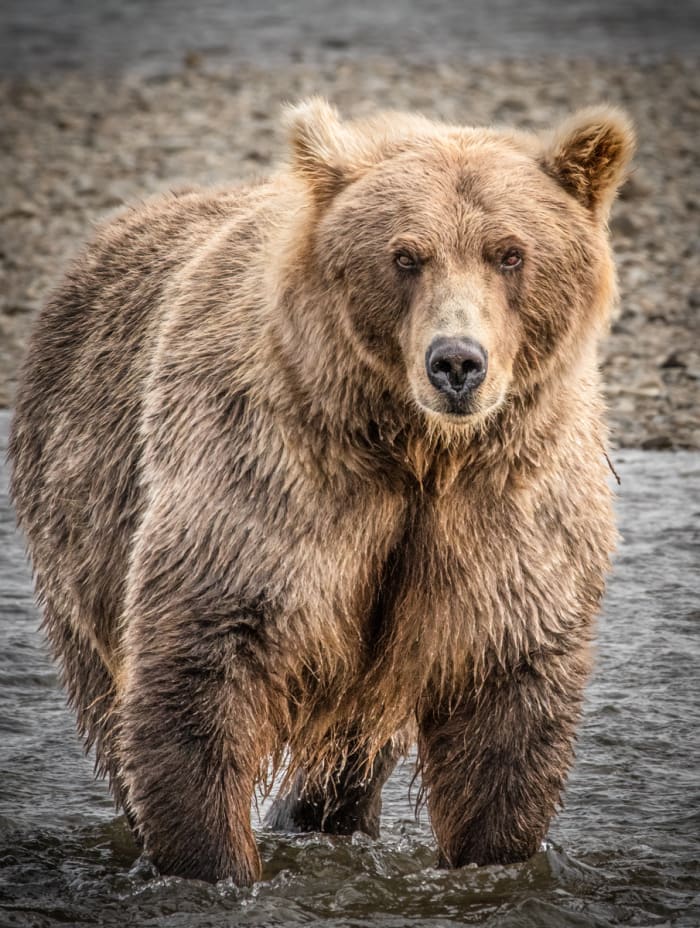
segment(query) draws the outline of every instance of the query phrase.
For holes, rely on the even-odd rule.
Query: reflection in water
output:
[[[434,869],[434,847],[425,813],[416,820],[408,800],[412,763],[399,767],[384,791],[383,838],[288,837],[259,833],[265,881],[249,889],[159,877],[139,855],[121,816],[116,819],[104,784],[93,780],[90,761],[84,758],[37,625],[29,573],[7,500],[7,471],[0,473],[0,925],[45,926],[98,922],[105,925],[260,926],[386,926],[475,924],[514,926],[699,925],[700,921],[698,846],[700,820],[698,667],[700,530],[700,455],[692,453],[619,452],[614,463],[623,480],[618,503],[624,537],[600,626],[597,670],[589,691],[576,768],[570,779],[565,808],[552,827],[549,846],[524,865],[445,872]],[[9,416],[0,412],[0,454],[3,458]]]

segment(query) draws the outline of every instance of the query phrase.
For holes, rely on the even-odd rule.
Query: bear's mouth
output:
[[[429,398],[416,396],[419,405],[423,411],[428,413],[431,418],[446,420],[456,423],[464,423],[471,418],[480,413],[473,395],[449,397],[443,393]]]
[[[450,395],[442,391],[440,398],[444,414],[459,418],[463,418],[472,415],[476,411],[475,407],[474,396],[472,393],[466,393]]]
[[[498,390],[495,396],[477,389],[472,391],[454,394],[448,391],[434,391],[429,395],[415,391],[414,396],[422,410],[433,420],[458,425],[465,427],[482,421],[494,413],[501,407],[506,397],[506,389]]]

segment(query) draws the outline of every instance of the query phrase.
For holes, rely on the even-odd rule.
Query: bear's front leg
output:
[[[567,653],[530,655],[509,670],[494,669],[478,682],[451,710],[431,709],[424,714],[420,725],[419,752],[433,830],[440,850],[441,866],[457,867],[473,863],[480,865],[524,861],[539,849],[557,805],[572,758],[576,724],[580,716],[583,687],[590,667],[586,648]]]
[[[126,639],[125,668],[119,708],[121,765],[128,784],[130,811],[148,854],[162,873],[213,881],[227,877],[244,886],[260,878],[260,860],[250,823],[250,808],[257,774],[270,749],[273,735],[272,687],[260,656],[264,648],[259,615],[213,609],[209,602],[209,610],[193,610],[184,606],[176,613],[145,611],[131,621]]]

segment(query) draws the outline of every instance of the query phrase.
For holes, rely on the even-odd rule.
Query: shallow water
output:
[[[194,53],[208,62],[226,65],[243,60],[266,67],[286,61],[368,55],[410,56],[411,60],[449,56],[490,59],[495,55],[527,56],[548,54],[608,56],[617,59],[628,54],[696,53],[700,21],[700,7],[695,0],[674,0],[673,4],[650,0],[569,0],[560,3],[555,0],[469,0],[396,0],[385,4],[349,3],[339,0],[297,0],[293,3],[266,3],[256,0],[171,0],[4,0],[0,7],[0,73],[25,75],[61,70],[112,72],[127,69],[156,74],[179,68],[184,58]]]
[[[614,455],[620,477],[619,512],[624,536],[600,625],[598,663],[588,695],[575,769],[569,781],[565,807],[552,826],[547,848],[523,865],[446,872],[434,869],[435,850],[425,812],[416,821],[408,797],[412,764],[400,766],[385,789],[382,839],[278,836],[259,831],[265,879],[251,889],[158,877],[139,856],[121,816],[116,818],[104,784],[93,780],[91,762],[84,758],[39,632],[28,570],[7,500],[7,468],[0,470],[0,926],[114,925],[145,926],[406,926],[488,925],[551,928],[594,926],[700,926],[700,776],[698,673],[700,666],[700,453],[624,452]],[[0,412],[0,458],[4,460],[9,415]]]

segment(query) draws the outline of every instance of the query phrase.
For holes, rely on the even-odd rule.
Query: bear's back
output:
[[[223,226],[246,209],[246,190],[242,188],[224,192],[191,192],[163,196],[127,211],[104,224],[70,270],[37,321],[20,381],[10,443],[13,472],[12,491],[20,525],[25,533],[39,588],[50,607],[48,611],[79,625],[89,616],[99,643],[109,652],[115,644],[113,631],[121,603],[130,541],[140,514],[139,482],[140,426],[144,389],[164,307],[162,298],[169,279]]]

